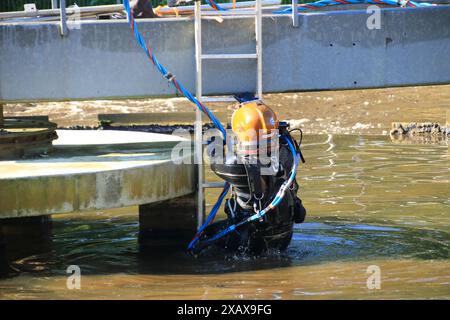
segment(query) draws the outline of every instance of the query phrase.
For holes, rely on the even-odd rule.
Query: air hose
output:
[[[194,237],[191,241],[188,246],[188,250],[192,250],[199,239],[205,228],[211,224],[213,222],[216,215],[221,206],[222,203],[230,188],[230,184],[227,182],[225,182],[223,190],[221,194],[212,209],[207,218],[203,224],[199,229]]]
[[[320,1],[298,4],[298,11],[304,11],[312,9],[317,9],[322,7],[338,5],[347,4],[362,4],[367,3],[367,4],[399,6],[404,7],[422,7],[433,6],[436,4],[425,3],[421,2],[417,2],[406,0],[320,0]],[[292,13],[292,7],[290,6],[284,9],[272,12],[278,14]]]
[[[218,11],[227,11],[227,9],[225,9],[220,6],[213,0],[206,0],[210,6],[214,9]],[[199,1],[201,0],[196,0]]]
[[[146,43],[138,28],[130,7],[129,0],[123,0],[124,7],[127,13],[128,22],[139,45],[144,51],[153,64],[163,76],[167,79],[169,83],[172,83],[179,93],[184,95],[187,99],[193,103],[204,113],[208,116],[215,126],[222,134],[225,142],[226,138],[226,130],[219,121],[204,104],[197,100],[195,96],[182,86],[182,85],[158,60]],[[285,136],[282,137],[287,141],[294,158],[293,167],[291,171],[289,179],[284,182],[273,200],[267,207],[246,219],[234,225],[229,226],[228,228],[220,232],[207,241],[210,242],[215,241],[236,229],[238,227],[248,222],[260,219],[268,212],[277,206],[284,196],[286,190],[294,181],[298,164],[298,155],[291,140]],[[198,240],[201,233],[213,220],[220,206],[230,187],[229,183],[225,183],[224,188],[222,192],[204,224],[199,230],[189,246],[190,250]],[[207,0],[211,3],[214,0]]]
[[[153,64],[158,70],[168,81],[168,82],[173,84],[176,89],[179,93],[184,95],[187,99],[196,105],[201,111],[207,115],[217,129],[222,133],[224,140],[226,139],[226,130],[219,121],[204,104],[197,100],[195,96],[186,89],[182,85],[157,59],[153,53],[150,48],[146,43],[143,37],[140,33],[130,7],[129,0],[123,0],[123,4],[125,9],[127,13],[128,21],[136,39],[138,43],[152,62]]]

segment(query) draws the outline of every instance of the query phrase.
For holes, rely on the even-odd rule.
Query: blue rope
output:
[[[223,191],[222,192],[212,209],[207,218],[203,224],[199,229],[193,239],[188,246],[188,250],[191,250],[194,246],[199,240],[201,234],[207,226],[211,224],[220,208],[222,203],[230,188],[230,184],[227,182],[225,182]]]
[[[322,7],[346,4],[361,4],[365,3],[372,4],[380,4],[396,6],[415,7],[422,7],[433,6],[436,4],[426,3],[420,3],[412,1],[404,0],[344,0],[322,0],[314,2],[299,4],[298,7],[298,11],[303,11],[320,8]],[[281,14],[288,13],[292,13],[292,8],[291,6],[284,9],[275,11],[272,13]]]
[[[158,70],[169,82],[173,84],[178,91],[184,95],[187,99],[193,103],[210,118],[216,128],[220,130],[225,141],[226,138],[226,133],[225,129],[216,117],[212,114],[210,110],[199,101],[187,90],[178,81],[158,60],[146,43],[143,37],[140,33],[137,27],[137,24],[131,12],[129,0],[123,0],[123,4],[127,14],[128,22],[131,27],[135,37],[139,45],[144,51]],[[291,176],[282,186],[277,195],[268,207],[247,219],[235,224],[220,232],[209,240],[212,241],[222,237],[245,223],[261,218],[264,214],[275,207],[282,199],[285,193],[281,191],[286,189],[282,187],[284,186],[290,185],[295,178],[295,174],[298,164],[298,156],[291,142],[285,137],[294,155],[294,167],[291,172]],[[226,182],[223,190],[216,203],[213,207],[205,222],[201,227],[187,248],[192,249],[195,244],[199,239],[200,235],[204,230],[214,219],[225,197],[229,190],[230,186],[228,182]],[[214,0],[208,0],[210,3],[215,4]],[[216,10],[224,10],[218,6]]]
[[[208,4],[214,9],[218,11],[227,11],[227,9],[223,8],[217,4],[214,0],[207,0]]]
[[[178,91],[184,95],[187,99],[193,103],[203,112],[210,118],[216,128],[220,130],[223,136],[224,140],[226,139],[226,131],[218,119],[211,113],[209,109],[196,99],[197,98],[182,86],[182,84],[161,64],[148,46],[147,46],[143,37],[138,30],[136,22],[131,12],[129,0],[123,0],[123,4],[125,9],[127,13],[128,21],[131,27],[135,37],[137,41],[140,46],[151,60],[154,65],[158,70],[167,80],[173,84]]]
[[[184,88],[171,73],[169,73],[165,67],[157,60],[156,56],[152,53],[151,49],[147,46],[143,37],[138,30],[136,21],[132,15],[130,7],[129,0],[123,0],[123,4],[127,14],[128,21],[133,31],[135,37],[139,45],[151,60],[161,74],[173,84],[178,91],[184,95],[187,99],[193,103],[210,118],[216,128],[220,130],[226,142],[226,131],[218,119],[213,115],[209,109],[196,99],[194,95]],[[199,234],[214,218],[221,205],[223,199],[227,194],[230,187],[229,183],[225,183],[224,188],[221,195],[217,201],[209,215],[207,220],[199,231],[194,239],[198,239]]]

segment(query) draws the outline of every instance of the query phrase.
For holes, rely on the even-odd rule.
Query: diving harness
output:
[[[237,144],[229,143],[226,158],[219,156],[211,146],[217,145],[217,141],[209,144],[209,152],[212,171],[225,181],[224,191],[205,222],[189,245],[188,249],[195,254],[212,245],[234,252],[246,252],[257,254],[272,249],[285,250],[290,242],[293,235],[293,223],[301,223],[305,220],[306,211],[300,199],[297,195],[298,185],[295,178],[299,161],[305,162],[300,149],[302,134],[298,142],[293,138],[288,123],[278,121],[275,113],[261,101],[254,100],[247,102],[242,102],[232,116],[232,133],[237,140]],[[212,222],[228,189],[231,189],[231,195],[225,202],[225,211],[227,219],[217,222]]]

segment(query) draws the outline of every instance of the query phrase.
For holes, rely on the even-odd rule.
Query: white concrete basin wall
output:
[[[0,218],[20,217],[45,215],[97,209],[103,209],[151,203],[178,197],[192,193],[195,189],[194,164],[175,164],[171,159],[171,148],[184,139],[167,135],[136,132],[112,131],[58,131],[59,139],[54,142],[55,150],[49,157],[15,161],[0,161]],[[190,153],[179,156],[190,160]]]

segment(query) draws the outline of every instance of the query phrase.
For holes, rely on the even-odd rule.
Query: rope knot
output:
[[[174,76],[169,72],[168,71],[165,75],[164,73],[164,77],[169,81],[167,82],[170,82],[174,80]]]

